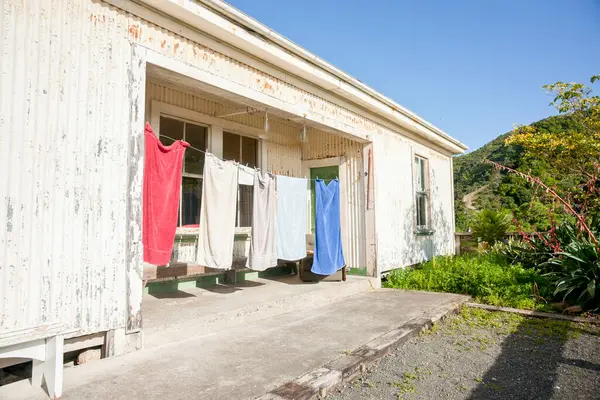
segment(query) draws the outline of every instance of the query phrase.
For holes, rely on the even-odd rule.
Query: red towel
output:
[[[144,261],[156,265],[166,265],[170,261],[177,224],[181,182],[182,178],[182,166],[185,149],[190,144],[179,140],[169,146],[165,146],[160,142],[149,123],[145,125],[145,153],[143,199],[143,229],[142,238],[144,249]]]

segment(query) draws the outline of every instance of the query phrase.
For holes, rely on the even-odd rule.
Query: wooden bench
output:
[[[63,363],[64,335],[76,330],[67,331],[61,323],[53,323],[42,326],[0,333],[0,362],[3,358],[8,366],[11,359],[20,361],[27,359],[32,359],[32,376],[31,380],[32,386],[42,387],[44,378],[50,399],[58,399],[62,395],[63,379]]]

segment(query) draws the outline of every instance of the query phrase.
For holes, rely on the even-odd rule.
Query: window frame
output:
[[[413,200],[415,205],[414,224],[416,234],[432,234],[431,207],[430,171],[430,164],[429,159],[419,154],[414,153],[412,162],[413,166],[413,179],[414,195]],[[425,219],[425,224],[419,224],[420,207],[419,202],[421,198],[425,198],[425,211],[424,215]]]
[[[242,138],[244,137],[255,140],[257,141],[256,154],[256,168],[260,168],[261,150],[261,139],[249,134],[245,134],[233,131],[232,130],[223,128],[223,134],[222,147],[224,147],[224,134],[227,133],[235,135],[240,137],[240,147],[239,145],[240,157],[243,151],[242,146],[243,146],[243,142]],[[240,161],[239,164],[243,164]]]
[[[243,138],[245,137],[256,141],[256,152],[255,156],[256,160],[256,164],[254,168],[259,168],[260,158],[261,142],[260,138],[255,137],[250,135],[242,134],[232,131],[228,129],[223,129],[223,134],[222,147],[224,150],[225,142],[225,133],[234,135],[239,136],[239,157],[241,161],[243,154]],[[247,234],[251,230],[251,226],[238,226],[238,224],[241,224],[241,213],[240,209],[239,204],[241,200],[241,191],[240,186],[243,186],[238,184],[238,194],[237,201],[238,205],[236,209],[236,224],[235,228],[237,234]],[[239,161],[237,162],[241,165],[246,165]]]
[[[202,127],[206,129],[206,135],[205,139],[207,150],[207,152],[210,141],[209,137],[211,128],[210,125],[193,121],[186,118],[172,115],[161,111],[158,116],[158,124],[157,135],[160,140],[160,118],[167,118],[183,122],[183,140],[186,141],[186,124],[190,124]],[[203,187],[203,174],[189,173],[185,171],[185,158],[182,164],[182,181],[180,185],[179,205],[178,214],[178,220],[181,224],[183,221],[183,178],[201,179]],[[189,229],[182,225],[176,227],[176,231]]]

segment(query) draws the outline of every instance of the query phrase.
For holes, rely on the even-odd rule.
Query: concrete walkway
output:
[[[144,348],[148,348],[187,339],[192,335],[202,335],[247,324],[258,320],[317,306],[322,306],[342,300],[346,297],[374,289],[378,283],[376,279],[357,276],[349,276],[346,282],[303,283],[295,274],[268,278],[251,277],[251,279],[238,284],[224,284],[205,287],[195,287],[168,294],[144,294],[143,305]]]
[[[101,360],[86,365],[65,370],[64,399],[102,398],[119,399],[235,399],[256,398],[332,361],[346,356],[352,351],[393,330],[441,309],[447,312],[455,305],[467,300],[464,296],[379,289],[351,295],[332,303],[280,314],[246,323],[243,327],[239,326],[197,335],[191,333],[187,339],[170,344],[151,347],[141,351],[118,357]],[[31,388],[25,380],[4,390],[0,387],[0,399],[45,399],[44,394],[38,389]]]

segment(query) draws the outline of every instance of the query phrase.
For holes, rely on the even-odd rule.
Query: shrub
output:
[[[492,253],[484,253],[476,255],[468,255],[457,257],[451,256],[437,257],[425,263],[414,269],[397,270],[390,274],[384,286],[390,288],[411,289],[472,295],[477,301],[492,305],[530,309],[549,309],[546,305],[537,301],[538,297],[550,294],[546,281],[536,270],[523,268],[520,264],[510,264],[503,255]]]
[[[472,224],[472,229],[473,237],[477,239],[480,242],[486,242],[491,245],[495,244],[498,241],[502,240],[511,226],[511,218],[509,214],[502,212],[485,209],[479,212]]]
[[[546,264],[550,266],[554,267],[555,271],[548,273],[547,276],[555,286],[554,295],[560,297],[562,301],[581,305],[584,309],[597,310],[600,306],[600,255],[597,246],[584,239],[568,243],[563,251],[556,254],[554,258],[550,259]]]
[[[513,262],[519,263],[526,267],[533,268],[542,272],[553,287],[553,298],[558,301],[581,305],[584,309],[597,310],[600,306],[600,253],[599,246],[580,230],[576,222],[572,220],[567,220],[545,233],[529,238],[525,238],[519,242],[510,242],[503,246],[498,246],[499,251]],[[594,217],[589,224],[590,231],[595,235],[600,234],[600,217]]]
[[[536,268],[542,273],[547,272],[543,268],[546,262],[550,260],[553,256],[548,252],[548,248],[545,242],[538,236],[527,237],[527,240],[510,238],[506,243],[498,243],[492,250],[505,256],[510,261],[514,263],[519,263],[526,268]]]

